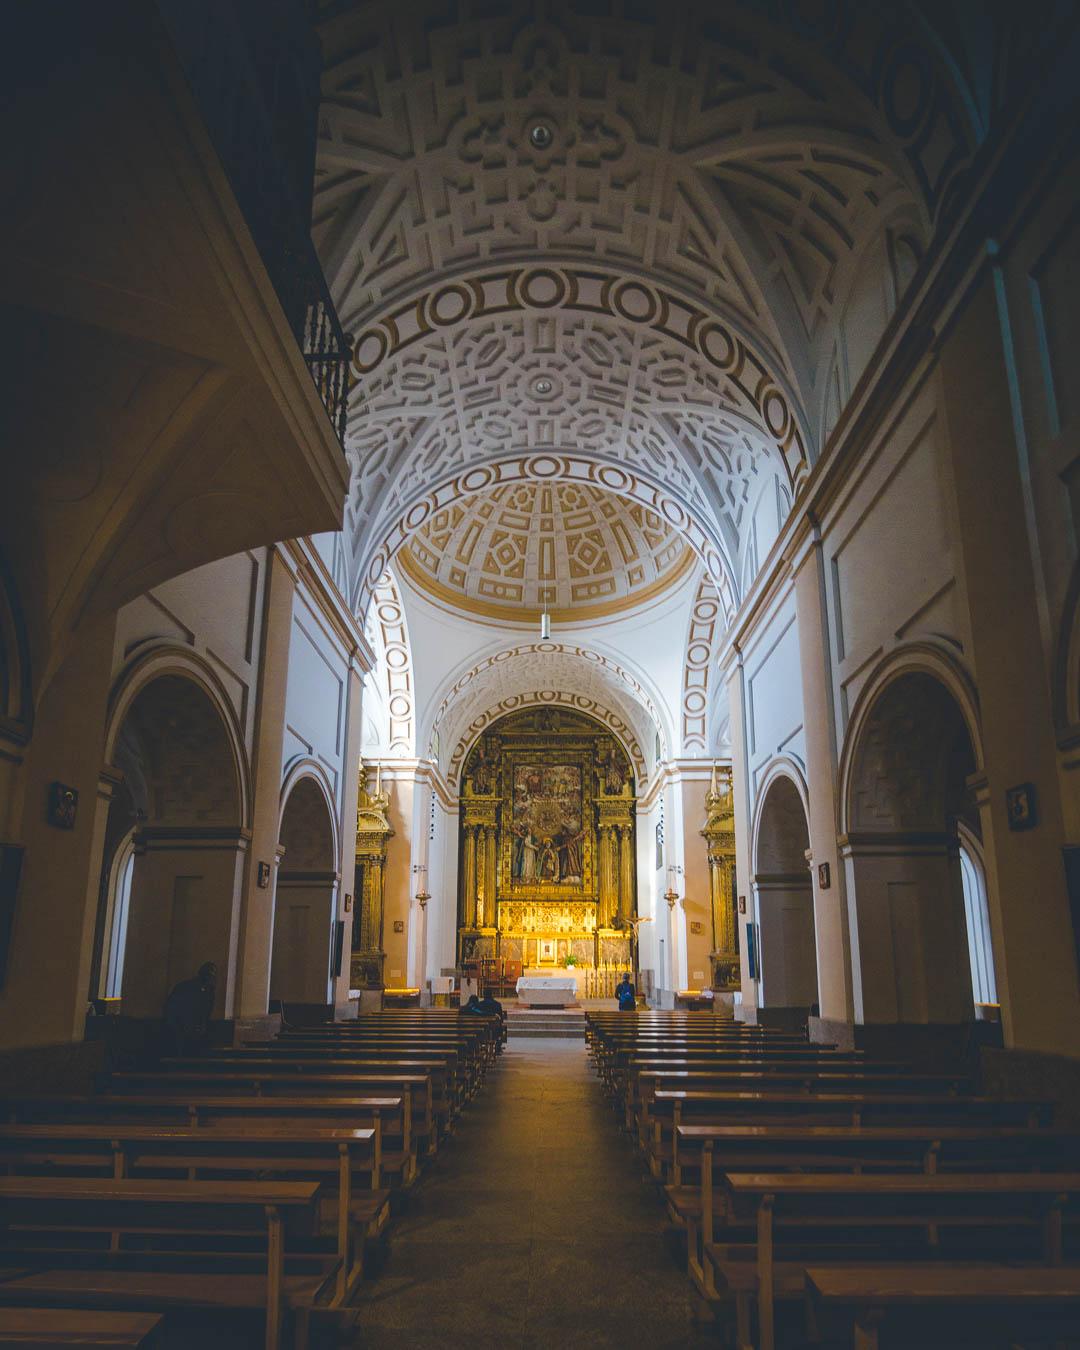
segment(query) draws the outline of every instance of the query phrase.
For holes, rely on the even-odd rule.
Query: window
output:
[[[110,880],[110,894],[106,969],[103,993],[105,997],[119,997],[121,993],[129,908],[135,856],[134,851],[134,836],[132,832],[119,848]]]
[[[997,1003],[996,983],[988,911],[985,875],[980,856],[981,851],[977,839],[968,830],[960,827],[960,860],[974,1001],[978,1003]]]

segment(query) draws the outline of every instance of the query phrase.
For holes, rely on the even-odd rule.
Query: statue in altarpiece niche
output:
[[[604,791],[611,795],[622,794],[628,780],[627,767],[622,757],[613,745],[608,747],[608,751],[599,761]]]

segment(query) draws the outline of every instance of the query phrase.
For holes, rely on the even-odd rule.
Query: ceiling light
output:
[[[541,641],[548,641],[550,638],[550,616],[546,609],[542,612],[541,619]]]
[[[529,128],[528,135],[529,142],[535,149],[544,150],[550,147],[554,139],[553,129],[545,122],[536,122]]]
[[[553,387],[552,381],[544,376],[535,381],[534,389],[537,394],[544,395],[548,394],[552,391]]]

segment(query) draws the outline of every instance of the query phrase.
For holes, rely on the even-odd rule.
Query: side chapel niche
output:
[[[605,726],[585,715],[544,707],[507,715],[482,736],[466,760],[461,789],[461,840],[459,890],[459,959],[464,962],[495,961],[505,970],[568,966],[575,971],[582,994],[601,993],[613,973],[631,968],[635,959],[636,881],[635,786],[626,752]]]
[[[706,796],[706,824],[700,833],[706,841],[710,884],[710,909],[712,925],[712,950],[710,954],[713,990],[731,991],[740,989],[740,963],[736,906],[736,871],[733,788],[730,766],[714,767],[710,789]]]
[[[383,946],[385,871],[388,841],[393,834],[388,818],[390,795],[381,790],[381,781],[377,781],[374,793],[368,789],[368,766],[361,766],[360,773],[356,834],[350,973],[350,986],[354,989],[381,989],[384,985],[385,952]]]

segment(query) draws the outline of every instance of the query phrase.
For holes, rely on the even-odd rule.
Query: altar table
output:
[[[518,998],[523,1002],[531,1006],[564,1006],[575,1001],[577,997],[577,983],[573,975],[566,977],[529,977],[523,976],[518,979],[516,986]]]

